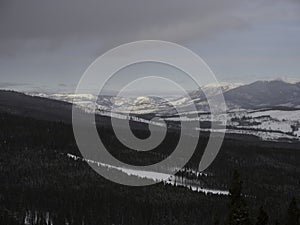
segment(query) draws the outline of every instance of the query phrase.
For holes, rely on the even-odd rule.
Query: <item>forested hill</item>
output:
[[[25,94],[13,91],[8,91],[0,90],[0,112],[5,112],[11,114],[38,119],[50,121],[54,121],[58,122],[61,121],[69,123],[71,122],[72,108],[72,104],[65,102],[46,98],[29,96]]]
[[[204,172],[208,175],[198,180],[192,176],[189,179],[190,186],[196,184],[202,187],[230,190],[238,193],[238,198],[234,195],[229,196],[207,194],[195,192],[189,188],[179,187],[161,183],[147,187],[128,187],[112,183],[95,173],[84,161],[67,158],[68,153],[80,156],[73,137],[71,126],[60,122],[50,122],[17,116],[0,112],[0,224],[11,225],[42,225],[49,224],[58,225],[107,224],[126,225],[155,224],[176,225],[207,225],[211,224],[246,225],[254,224],[260,214],[259,209],[261,205],[269,217],[270,224],[274,224],[276,220],[283,225],[287,224],[289,203],[294,195],[300,201],[299,179],[300,175],[299,164],[300,152],[291,149],[266,147],[250,146],[242,142],[236,142],[226,141],[214,163]],[[114,142],[114,138],[109,132],[105,140],[112,140],[111,147],[118,157],[126,158],[130,161],[133,157],[131,153]],[[240,172],[243,183],[236,181],[232,184],[231,177],[235,169]],[[297,208],[292,201],[291,218],[298,214]],[[235,223],[244,217],[246,223]],[[201,151],[201,146],[198,147],[196,157]],[[299,225],[296,223],[289,223],[288,225]],[[192,160],[190,167],[194,165]]]

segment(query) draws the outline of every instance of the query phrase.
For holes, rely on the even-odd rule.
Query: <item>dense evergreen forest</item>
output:
[[[78,224],[152,225],[161,224],[165,225],[210,224],[254,224],[261,225],[268,224],[299,225],[299,214],[300,186],[300,151],[293,144],[281,145],[275,143],[263,144],[258,141],[240,141],[227,138],[217,158],[206,172],[207,176],[203,177],[189,177],[192,181],[198,179],[197,184],[205,187],[231,191],[229,195],[214,195],[195,192],[185,187],[176,187],[172,185],[161,183],[146,187],[129,187],[116,184],[104,179],[93,171],[86,162],[70,159],[67,154],[81,155],[76,146],[71,125],[63,122],[55,122],[45,121],[8,113],[0,113],[0,225],[34,224],[32,225],[48,224],[58,225],[65,224]],[[163,144],[153,151],[137,155],[127,149],[118,142],[110,129],[106,127],[106,131],[101,133],[101,137],[113,155],[121,160],[139,165],[143,163],[151,163],[162,159],[172,151],[172,146],[176,145],[177,134],[170,132]],[[186,167],[196,169],[207,140],[205,136],[200,139],[197,150]],[[189,176],[183,173],[179,176]]]

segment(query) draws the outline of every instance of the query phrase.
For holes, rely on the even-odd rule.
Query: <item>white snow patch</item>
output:
[[[175,182],[174,175],[167,174],[165,173],[161,173],[157,172],[140,170],[136,170],[125,168],[118,167],[106,164],[92,160],[82,158],[68,153],[67,156],[68,157],[74,160],[80,160],[88,162],[97,164],[97,166],[100,166],[108,168],[112,168],[120,171],[128,175],[133,175],[142,178],[152,179],[158,181],[163,181],[168,184],[185,187],[189,188],[193,191],[200,192],[207,194],[230,195],[229,194],[229,192],[225,190],[218,190],[206,188],[204,188],[194,185],[187,185],[176,183]],[[205,176],[207,176],[206,173]]]

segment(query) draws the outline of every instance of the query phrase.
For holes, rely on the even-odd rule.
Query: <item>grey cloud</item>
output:
[[[278,65],[278,52],[286,59],[294,56],[295,60],[299,60],[299,39],[300,31],[295,30],[300,20],[300,0],[294,0],[225,0],[132,0],[51,0],[47,1],[33,0],[20,1],[16,0],[0,0],[0,76],[3,81],[29,82],[31,86],[39,86],[44,88],[69,88],[77,83],[82,74],[91,62],[106,51],[123,43],[144,39],[159,39],[176,42],[190,48],[204,57],[217,73],[222,74],[253,72],[254,68],[258,73],[266,71],[269,73],[278,72],[278,68],[285,72],[289,71],[295,75],[298,71],[298,64],[291,61]],[[259,57],[271,62],[260,68],[254,63]],[[234,67],[236,60],[245,60],[239,65]],[[58,84],[70,84],[65,87]]]
[[[127,0],[123,1],[102,1],[88,0],[84,1],[80,0],[48,1],[29,0],[25,1],[19,1],[13,0],[1,9],[1,38],[39,38],[48,37],[59,38],[60,36],[71,35],[75,37],[85,35],[98,34],[109,37],[113,34],[117,33],[123,35],[129,34],[133,32],[138,33],[142,30],[147,30],[152,27],[161,27],[166,28],[179,22],[196,18],[202,19],[217,12],[223,11],[227,4],[214,1],[188,1],[183,4],[181,1],[161,1],[157,0],[151,1]]]
[[[229,0],[225,1],[213,0],[209,1],[189,0],[185,1],[175,0],[154,0],[150,1],[130,0],[119,1],[115,0],[106,1],[102,0],[56,0],[48,1],[30,0],[24,1],[4,0],[0,9],[0,54],[13,57],[16,51],[21,51],[27,44],[33,52],[36,45],[36,49],[44,51],[55,48],[59,48],[59,44],[65,41],[83,41],[90,38],[97,38],[109,48],[113,45],[141,39],[160,39],[181,42],[210,37],[225,30],[246,28],[254,19],[262,18],[266,11],[271,11],[270,15],[277,15],[281,12],[280,8],[273,7],[274,3],[281,2],[273,0],[251,1]],[[295,0],[290,0],[288,4],[297,4]]]

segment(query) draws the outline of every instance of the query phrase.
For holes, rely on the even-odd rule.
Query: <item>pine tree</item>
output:
[[[240,176],[237,170],[235,170],[233,174],[233,179],[232,181],[230,190],[229,190],[231,198],[231,204],[232,204],[241,200],[242,180],[241,182]]]
[[[220,220],[219,215],[216,214],[213,218],[213,225],[219,225],[220,224]]]
[[[229,215],[227,220],[227,224],[230,225],[249,225],[251,224],[247,205],[243,198],[241,193],[242,189],[242,182],[240,179],[239,173],[236,171],[234,171],[233,178],[230,190],[230,194],[231,200]]]
[[[299,216],[300,218],[300,212],[295,198],[294,197],[290,203],[288,210],[287,217],[287,225],[300,225]]]
[[[268,223],[269,218],[268,215],[264,210],[262,206],[261,206],[259,210],[259,213],[257,219],[256,225],[267,225]]]

